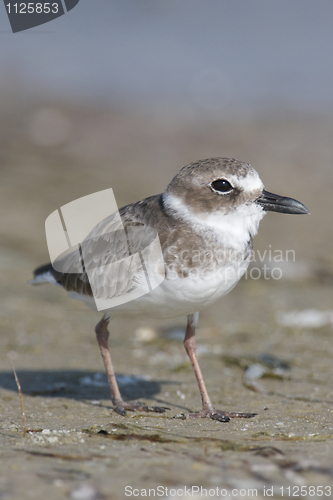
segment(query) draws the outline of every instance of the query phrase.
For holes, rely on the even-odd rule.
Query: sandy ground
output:
[[[333,262],[332,254],[333,123],[326,117],[260,117],[219,123],[165,111],[154,115],[70,107],[60,103],[19,104],[1,101],[0,151],[1,167],[0,201],[2,217],[0,259],[1,276],[0,329],[0,410],[1,432],[0,499],[118,499],[137,494],[142,498],[149,487],[169,498],[180,498],[185,486],[212,490],[201,493],[194,488],[192,498],[220,497],[235,498],[297,497],[314,498],[330,498],[333,485],[333,362],[332,334]],[[218,155],[235,157],[250,162],[259,172],[268,190],[300,199],[312,212],[311,218],[269,214],[262,223],[255,245],[257,250],[295,250],[295,261],[271,263],[269,268],[280,267],[284,273],[282,279],[243,279],[227,298],[201,313],[197,335],[199,358],[213,402],[221,409],[247,411],[259,414],[251,420],[234,419],[228,423],[180,418],[183,413],[201,409],[198,389],[181,343],[186,318],[164,321],[116,319],[110,324],[112,350],[120,385],[125,397],[171,408],[164,415],[130,414],[124,418],[112,412],[106,380],[93,330],[100,316],[68,298],[62,290],[49,286],[33,288],[27,285],[33,268],[48,260],[44,229],[45,218],[64,203],[112,186],[119,206],[162,191],[175,173],[192,160]],[[10,360],[14,362],[22,388],[29,433],[23,438],[20,404]]]

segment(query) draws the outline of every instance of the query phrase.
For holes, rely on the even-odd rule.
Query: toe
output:
[[[224,412],[220,413],[218,412],[212,413],[208,415],[212,420],[216,420],[220,422],[228,422],[230,421],[230,417],[224,414]]]
[[[124,402],[121,404],[117,404],[114,409],[116,412],[124,416],[126,415],[126,410],[129,411],[137,411],[148,412],[163,413],[167,410],[170,410],[170,408],[166,407],[153,406],[149,406],[143,403],[136,402],[132,403],[128,403]]]
[[[225,412],[223,413],[231,418],[252,418],[258,415],[256,413],[252,413],[234,412]]]
[[[114,411],[119,414],[126,417],[127,413],[124,407],[120,405],[116,405],[114,408]]]
[[[212,408],[208,409],[209,408],[204,408],[198,413],[194,414],[190,414],[189,417],[196,418],[211,418],[212,420],[216,420],[220,422],[229,422],[231,418],[252,418],[258,414],[253,413],[231,412],[223,411]]]
[[[168,410],[170,410],[171,409],[167,407],[149,406],[145,406],[143,410],[149,412],[163,413]]]

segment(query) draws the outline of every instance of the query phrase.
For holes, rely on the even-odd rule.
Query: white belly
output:
[[[196,312],[213,303],[228,293],[237,283],[245,272],[250,262],[244,260],[240,263],[226,266],[205,275],[193,271],[192,276],[185,278],[166,279],[154,290],[130,302],[113,308],[108,311],[111,317],[118,315],[131,316],[143,316],[153,318],[168,318],[181,316]]]

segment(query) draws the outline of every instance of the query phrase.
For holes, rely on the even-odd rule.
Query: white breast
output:
[[[193,269],[191,275],[186,278],[173,277],[175,279],[166,279],[153,291],[121,306],[112,309],[109,312],[111,316],[120,315],[141,316],[156,318],[161,318],[176,317],[196,312],[213,303],[228,293],[237,283],[246,270],[249,264],[249,260],[244,260],[240,262],[221,267],[211,272],[207,271],[203,274],[198,270]]]

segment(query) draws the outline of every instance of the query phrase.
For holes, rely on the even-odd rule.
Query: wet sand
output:
[[[165,111],[154,114],[133,114],[120,110],[97,110],[52,103],[18,105],[2,102],[0,199],[2,216],[0,259],[1,299],[0,336],[1,499],[125,498],[125,486],[141,489],[169,487],[168,498],[176,498],[169,489],[195,486],[226,491],[235,498],[252,498],[248,489],[257,490],[257,498],[265,498],[265,489],[274,487],[273,498],[287,497],[287,487],[302,487],[308,498],[313,498],[309,486],[333,486],[332,315],[319,313],[332,310],[333,284],[332,194],[333,180],[333,122],[324,116],[258,117],[219,123]],[[179,169],[190,161],[211,156],[231,156],[251,163],[258,170],[267,190],[299,199],[311,210],[310,218],[269,213],[261,224],[254,248],[260,252],[295,250],[295,261],[269,263],[283,270],[282,279],[243,279],[223,301],[201,312],[197,336],[200,362],[213,403],[220,408],[258,413],[252,420],[233,419],[228,423],[180,418],[184,413],[201,409],[197,385],[182,345],[182,334],[187,318],[164,321],[116,319],[110,323],[111,347],[122,392],[129,399],[139,398],[152,405],[163,404],[171,409],[163,415],[129,414],[124,418],[112,412],[107,383],[93,329],[100,316],[74,301],[56,286],[30,287],[31,269],[48,260],[44,228],[45,218],[58,207],[81,196],[112,187],[119,206],[162,191]],[[22,387],[28,432],[23,439],[20,404],[10,361],[14,364]],[[298,317],[285,313],[312,309],[312,313]],[[53,129],[54,113],[58,116],[60,127]],[[260,260],[252,266],[263,268]]]

